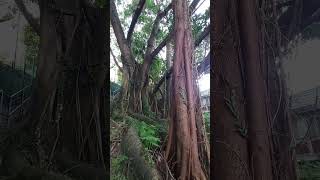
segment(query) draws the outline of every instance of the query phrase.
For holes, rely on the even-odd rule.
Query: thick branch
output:
[[[201,63],[197,68],[199,73],[201,74],[203,72],[209,67],[210,69],[210,51],[209,53]],[[194,45],[195,47],[199,46],[202,41],[209,33],[210,25],[204,29],[204,31],[199,34],[197,39],[196,40]],[[168,69],[165,74],[160,80],[155,87],[153,91],[153,94],[155,94],[164,81],[164,80],[169,78],[172,72],[172,68]],[[200,68],[199,66],[203,66],[203,69],[202,67]]]
[[[132,36],[135,26],[138,21],[138,19],[143,9],[144,5],[146,1],[147,0],[140,0],[135,11],[133,16],[132,19],[127,35],[127,40],[129,43],[130,44],[131,44],[131,40]]]
[[[200,45],[200,44],[204,38],[208,36],[210,32],[210,26],[212,25],[209,24],[197,37],[197,39],[195,41],[195,47]]]
[[[151,56],[150,54],[152,60],[154,59],[157,54],[161,51],[164,46],[166,46],[166,45],[173,36],[173,35],[174,34],[172,30],[165,38],[151,54]]]
[[[128,43],[125,37],[118,14],[114,0],[113,0],[110,2],[111,16],[111,23],[117,40],[121,53],[124,58],[123,59],[124,63],[122,63],[130,66],[131,62],[133,64],[135,63],[133,55]]]
[[[203,61],[201,61],[201,62],[197,67],[198,74],[200,75],[210,69],[210,52],[209,52],[206,57],[205,57]]]
[[[276,5],[276,6],[278,9],[289,6],[292,6],[294,4],[294,0],[289,0],[291,1],[281,2]]]
[[[295,37],[296,33],[300,32],[308,26],[320,20],[320,19],[317,12],[320,7],[320,1],[318,0],[303,0],[302,3],[302,11],[299,18],[299,19],[303,20],[301,24],[299,24],[298,31],[295,32],[290,38]],[[278,20],[278,23],[280,27],[281,31],[282,34],[287,35],[289,34],[289,29],[293,19],[292,17],[297,16],[293,13],[295,13],[295,6],[289,6],[288,10],[282,14]],[[287,44],[283,45],[286,46],[286,45]]]
[[[152,50],[154,47],[154,45],[157,33],[159,29],[159,25],[162,18],[167,15],[167,14],[172,7],[172,3],[170,3],[165,9],[157,14],[155,21],[154,21],[152,30],[149,38],[147,42],[147,48],[145,58],[145,62],[150,62],[152,60],[153,56],[151,56],[152,52]]]
[[[19,9],[23,14],[25,18],[29,24],[38,35],[40,34],[40,25],[38,21],[38,19],[37,19],[29,12],[28,11],[24,3],[23,4],[23,0],[15,0],[15,2],[17,5]]]
[[[312,24],[315,22],[316,22],[320,21],[320,7],[319,9],[315,11],[312,15],[313,16],[311,16],[306,20],[305,21],[302,25],[302,27],[303,29]]]
[[[201,74],[205,72],[210,69],[210,51],[208,54],[201,63],[197,66],[197,70],[199,74]],[[165,81],[165,80],[170,78],[171,77],[172,69],[171,67],[168,71],[167,70],[164,76],[162,76],[162,77],[156,85],[152,93],[154,96],[155,94],[158,90],[159,90],[161,86]]]
[[[0,17],[0,23],[8,21],[14,18],[15,17],[11,14],[7,14],[2,17]]]
[[[193,13],[196,7],[200,1],[201,0],[192,0],[194,1],[190,4],[189,9],[190,15]]]
[[[153,95],[154,96],[161,86],[165,80],[170,78],[171,76],[172,70],[172,66],[159,81],[155,87],[152,93]]]
[[[155,57],[162,49],[168,42],[173,36],[173,31],[171,31],[166,37],[159,45],[151,54],[151,59],[154,59]],[[203,32],[202,32],[198,35],[196,40],[195,41],[195,47],[199,45],[206,36],[209,35],[210,29],[210,23],[204,30]]]
[[[122,73],[123,71],[123,70],[121,66],[119,65],[115,56],[113,53],[113,52],[110,47],[110,52],[113,57],[114,61],[116,65]]]

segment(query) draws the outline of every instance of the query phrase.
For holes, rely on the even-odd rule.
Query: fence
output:
[[[9,95],[5,94],[3,90],[0,90],[0,128],[8,128],[12,126],[14,124],[19,121],[22,116],[26,111],[27,106],[30,101],[31,87],[31,85],[27,86],[15,93],[11,95]]]
[[[311,89],[295,94],[290,97],[290,108],[293,112],[292,120],[296,142],[297,143],[296,148],[296,152],[298,156],[298,159],[306,159],[311,158],[308,156],[312,156],[312,158],[319,159],[318,155],[320,154],[320,108],[319,103],[320,87],[316,87]]]
[[[316,88],[311,89],[295,94],[294,95],[290,97],[290,108],[294,110],[307,111],[311,109],[318,108],[320,91],[320,87],[316,87]]]

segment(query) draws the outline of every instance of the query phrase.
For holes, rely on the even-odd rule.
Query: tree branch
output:
[[[201,63],[197,66],[197,70],[199,74],[201,74],[205,72],[209,69],[210,69],[210,51]],[[169,79],[171,75],[172,71],[172,66],[170,69],[166,71],[166,72],[161,78],[157,84],[155,86],[154,90],[152,92],[153,96],[154,96],[164,82],[166,80],[164,79]]]
[[[204,38],[208,36],[210,31],[210,26],[212,25],[209,24],[197,37],[197,39],[195,41],[195,47],[200,45],[200,44]]]
[[[123,65],[125,65],[125,64],[129,66],[132,64],[133,66],[135,63],[134,57],[130,48],[128,42],[125,37],[118,14],[114,0],[112,0],[110,3],[111,15],[110,20],[111,18],[111,23],[119,46],[121,53],[124,58],[123,59]]]
[[[159,81],[156,85],[152,93],[152,96],[154,96],[161,86],[165,80],[170,78],[172,71],[172,67],[167,71],[166,72]]]
[[[151,62],[155,57],[162,49],[169,41],[173,36],[174,35],[173,31],[171,31],[158,46],[158,47],[154,49],[150,56],[151,56]],[[190,15],[194,14],[193,13],[195,8],[200,1],[201,0],[193,0],[190,6],[189,5]]]
[[[299,32],[300,32],[308,26],[320,20],[320,19],[317,12],[320,7],[320,1],[318,0],[303,0],[302,3],[302,11],[299,18],[300,19],[302,20],[301,24],[299,24],[298,31],[292,34],[291,38],[297,35],[295,34]],[[297,15],[294,14],[295,8],[294,4],[291,5],[293,6],[289,6],[288,10],[281,14],[281,15],[278,20],[278,23],[280,27],[281,33],[282,34],[288,35],[289,33],[290,25],[292,22],[292,17]],[[285,47],[288,41],[286,41],[282,43]],[[288,37],[286,38],[289,38],[289,42],[291,39]]]
[[[23,14],[25,18],[29,24],[38,35],[40,35],[40,25],[38,19],[37,19],[29,12],[28,11],[24,3],[23,4],[23,0],[15,0],[15,2],[17,5],[19,9]]]
[[[166,37],[159,45],[151,54],[151,59],[153,60],[155,57],[162,49],[168,42],[173,36],[174,34],[172,30]],[[195,39],[195,47],[199,45],[206,36],[209,35],[210,29],[210,23],[199,36],[198,34],[196,41]]]
[[[135,11],[133,17],[132,15],[132,20],[130,25],[129,28],[127,35],[127,40],[129,44],[131,44],[131,40],[135,26],[138,21],[138,19],[143,9],[144,5],[146,1],[147,0],[140,0]]]
[[[121,72],[123,72],[123,69],[122,68],[118,63],[114,54],[113,53],[113,52],[110,47],[110,52],[113,57],[115,63],[117,67],[118,67]]]
[[[277,4],[276,5],[276,6],[278,9],[289,6],[292,6],[294,2],[294,0],[289,0],[291,1],[281,2]]]
[[[209,53],[201,63],[197,67],[198,73],[200,69],[200,74],[206,70],[207,70],[208,66],[209,66],[210,69],[210,51]],[[172,70],[172,66],[169,70],[168,69],[162,78],[161,78],[155,87],[152,93],[153,95],[157,92],[164,81],[164,80],[169,78],[171,76]],[[206,29],[210,29],[210,25],[208,25],[204,30],[204,31],[199,34],[198,37],[195,42],[195,47],[199,46],[201,42],[206,36],[204,36],[204,34],[208,35],[210,33],[203,33],[209,30]]]
[[[315,22],[320,21],[320,7],[319,9],[315,11],[312,15],[313,16],[311,16],[307,19],[306,19],[302,25],[302,29],[303,29],[312,24]]]
[[[127,39],[130,45],[131,43],[131,39],[133,34],[134,28],[142,11],[146,0],[140,0],[138,4],[134,14],[132,18],[132,19],[127,35]],[[189,7],[190,11],[190,14],[192,14],[200,0],[193,0],[193,1]],[[172,7],[172,3],[170,3],[170,4],[166,9],[169,11]],[[169,9],[167,9],[168,8],[169,6]]]
[[[189,9],[190,15],[193,13],[196,7],[200,1],[201,0],[192,0],[194,1],[190,4]]]
[[[8,21],[14,18],[14,15],[10,13],[7,14],[2,17],[0,17],[0,23]]]
[[[157,54],[161,51],[164,46],[166,46],[166,45],[173,36],[174,32],[172,31],[171,31],[158,46],[151,54],[151,56],[150,54],[152,60],[154,59]]]
[[[201,61],[199,65],[197,67],[198,74],[200,75],[205,72],[209,69],[210,69],[210,52],[209,52],[206,57],[205,57],[203,61]]]
[[[154,49],[154,44],[158,30],[159,30],[159,25],[162,18],[167,15],[167,14],[172,7],[172,3],[170,3],[164,10],[158,13],[155,20],[153,24],[152,31],[151,30],[150,36],[147,42],[147,47],[145,55],[145,61],[143,62],[148,62],[149,64],[152,60],[153,56],[151,55],[152,53],[153,47]]]

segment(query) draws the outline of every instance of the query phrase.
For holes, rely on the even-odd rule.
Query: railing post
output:
[[[1,89],[0,94],[1,97],[0,102],[0,113],[4,112],[3,111],[3,92]]]
[[[315,109],[319,108],[317,107],[318,103],[318,98],[319,92],[318,94],[319,88],[319,87],[316,88],[316,92],[315,105]]]
[[[293,102],[292,98],[293,100],[293,95],[291,94],[289,98],[289,109],[292,109],[292,100]]]
[[[9,102],[8,109],[8,113],[9,115],[11,111],[12,97],[13,96],[9,96]]]

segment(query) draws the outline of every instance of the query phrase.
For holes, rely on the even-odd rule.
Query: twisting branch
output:
[[[190,15],[193,13],[196,7],[200,1],[201,0],[192,0],[194,1],[190,4],[189,9]]]
[[[163,40],[153,51],[150,55],[151,61],[155,58],[155,57],[162,49],[169,41],[173,36],[174,34],[172,30]],[[189,7],[191,13],[189,14],[192,15],[192,12],[193,14],[195,8],[200,1],[201,0],[193,0],[190,6]],[[171,7],[172,9],[172,6]]]
[[[210,26],[212,25],[209,24],[197,37],[197,39],[195,41],[195,46],[199,46],[203,39],[209,35],[210,31]]]
[[[14,18],[15,17],[11,14],[9,13],[7,14],[2,17],[0,17],[0,23],[8,21]]]
[[[127,41],[124,34],[118,14],[114,0],[112,0],[110,3],[111,15],[110,20],[111,18],[111,23],[119,46],[121,53],[124,58],[123,59],[123,64],[128,64],[130,67],[130,64],[135,64],[135,62],[134,57]]]
[[[208,66],[210,66],[210,51],[208,54],[202,62],[197,67],[197,69],[199,73],[200,74],[206,70],[207,70]],[[158,91],[160,87],[163,83],[165,79],[168,79],[171,75],[172,71],[172,67],[169,69],[168,69],[164,75],[159,81],[155,87],[152,93],[153,94],[154,94]],[[197,39],[196,40],[195,47],[199,46],[202,41],[206,36],[204,36],[204,34],[208,35],[210,33],[203,33],[209,29],[210,25],[204,29],[204,31],[199,34]]]
[[[289,0],[291,1],[281,2],[276,5],[276,6],[278,9],[289,6],[292,6],[294,2],[294,0]]]
[[[170,78],[172,71],[172,66],[164,75],[163,77],[162,75],[162,77],[156,85],[152,93],[152,96],[154,96],[161,86],[165,80]]]
[[[27,20],[29,24],[38,35],[40,35],[40,25],[38,21],[38,19],[37,19],[29,12],[28,11],[23,1],[24,0],[15,0],[15,2],[17,5],[19,9],[23,14],[26,20]]]
[[[132,15],[132,20],[130,25],[129,28],[127,35],[127,40],[129,44],[131,44],[131,40],[135,26],[138,21],[138,19],[142,11],[145,4],[146,0],[140,0],[135,11],[133,17]]]
[[[113,57],[114,61],[116,65],[122,73],[123,71],[123,70],[121,66],[119,65],[115,56],[113,53],[113,52],[110,47],[110,52]]]
[[[210,69],[210,51],[205,58],[200,63],[197,67],[197,70],[199,74],[200,75],[205,72],[209,69]]]
[[[136,24],[139,17],[143,9],[144,4],[146,0],[140,0],[132,20],[128,33],[127,38],[125,38],[124,34],[117,11],[116,6],[114,0],[110,1],[111,15],[111,23],[113,27],[116,37],[118,43],[120,48],[121,54],[132,63],[135,63],[130,47],[130,40],[131,40],[135,24]],[[171,31],[165,38],[150,54],[150,64],[152,64],[152,62],[155,57],[168,42],[172,37],[173,35],[173,31]],[[170,9],[172,9],[172,5],[170,4],[162,13],[158,14],[159,18],[158,17],[159,21],[167,14]],[[200,1],[201,0],[193,0],[193,1],[189,7],[191,14],[193,13],[195,8]],[[128,62],[122,62],[125,64]],[[150,42],[152,39],[149,38]],[[156,30],[155,33],[157,32]]]
[[[161,51],[164,46],[166,46],[166,45],[173,36],[174,32],[172,31],[171,31],[158,46],[158,47],[154,49],[150,56],[151,56],[152,61],[153,60],[157,54]]]
[[[158,13],[155,20],[153,24],[152,30],[149,38],[147,42],[147,47],[145,57],[145,61],[143,62],[150,62],[152,57],[151,54],[154,47],[154,43],[156,38],[157,33],[159,29],[159,25],[162,18],[167,15],[167,14],[172,7],[172,3],[170,3],[164,10]]]
[[[320,8],[318,9],[307,19],[303,22],[302,27],[303,28],[304,28],[314,23],[315,22],[320,21]]]

